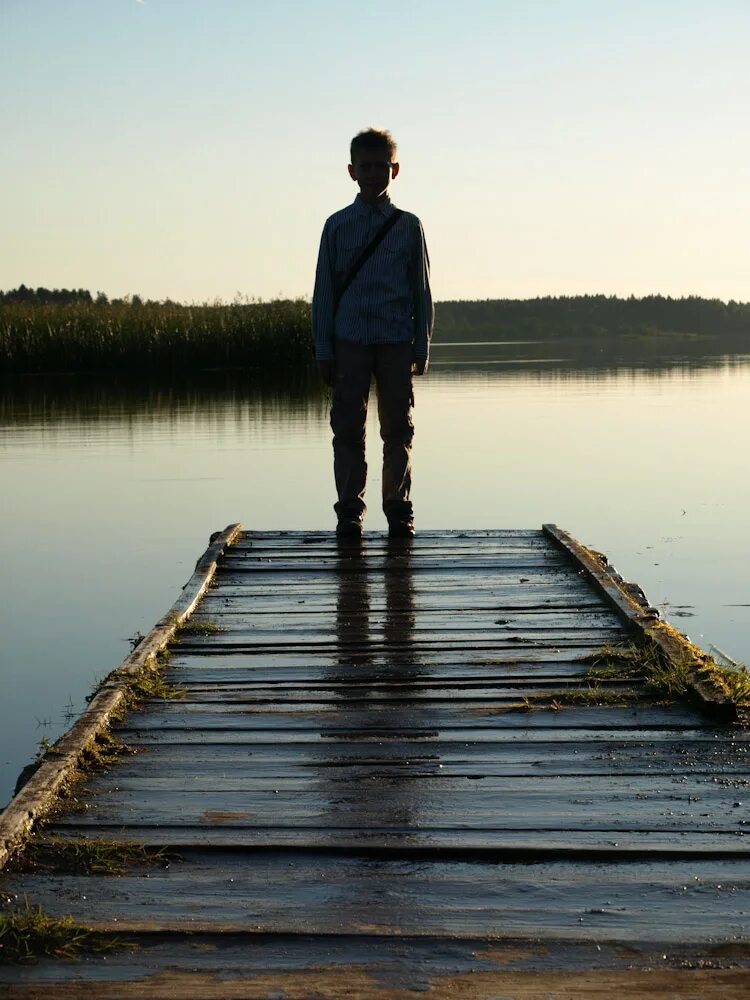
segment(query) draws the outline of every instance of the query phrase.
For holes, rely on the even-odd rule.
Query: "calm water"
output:
[[[304,384],[290,392],[254,391],[239,378],[216,373],[190,385],[163,388],[29,380],[5,388],[0,399],[0,463],[3,485],[0,680],[0,802],[8,799],[19,770],[33,756],[40,738],[56,739],[94,684],[127,654],[129,635],[147,631],[175,599],[212,531],[239,519],[249,528],[317,528],[333,526],[327,400]],[[739,660],[750,660],[750,590],[746,565],[750,484],[740,437],[750,422],[750,357],[735,355],[709,361],[698,346],[636,363],[631,356],[559,344],[436,347],[430,376],[417,382],[414,500],[419,528],[535,527],[552,520],[609,556],[624,577],[637,581],[672,620],[705,648],[713,643]],[[380,486],[377,427],[370,423],[370,529],[385,527],[377,501]]]

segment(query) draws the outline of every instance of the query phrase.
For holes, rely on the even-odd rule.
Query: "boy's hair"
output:
[[[359,153],[372,149],[382,150],[387,152],[389,162],[395,162],[397,154],[397,145],[390,131],[371,127],[358,133],[352,140],[350,146],[350,162],[354,164],[355,156]]]

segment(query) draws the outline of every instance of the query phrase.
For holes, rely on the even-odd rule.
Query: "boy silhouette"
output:
[[[414,533],[413,509],[410,499],[413,401],[412,376],[426,374],[434,313],[429,284],[429,260],[421,223],[415,215],[396,209],[389,198],[389,185],[399,174],[396,143],[389,131],[370,128],[357,134],[351,142],[348,172],[360,189],[352,204],[326,219],[321,239],[312,308],[315,354],[321,376],[333,389],[331,413],[336,491],[337,537],[360,538],[366,507],[364,499],[366,483],[365,438],[370,381],[374,376],[383,449],[382,501],[391,537],[411,537]]]

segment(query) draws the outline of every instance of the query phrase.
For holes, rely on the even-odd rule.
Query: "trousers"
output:
[[[338,500],[333,506],[339,518],[362,520],[366,511],[365,496],[367,465],[365,457],[366,424],[371,379],[375,380],[380,430],[383,445],[382,505],[388,521],[412,518],[411,489],[411,455],[414,430],[413,424],[412,347],[407,343],[364,345],[337,339],[334,346],[334,386],[330,420],[333,433],[334,474]]]

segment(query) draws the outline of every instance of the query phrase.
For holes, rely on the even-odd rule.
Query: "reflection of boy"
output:
[[[395,142],[389,131],[370,129],[360,133],[351,141],[349,173],[361,190],[352,204],[327,219],[321,239],[313,300],[313,335],[320,374],[333,389],[331,424],[333,432],[334,471],[338,500],[334,507],[338,517],[337,535],[359,537],[366,508],[364,500],[366,482],[365,437],[370,378],[375,377],[380,431],[383,442],[383,505],[391,536],[406,537],[414,534],[412,505],[410,500],[413,396],[412,375],[426,374],[434,314],[429,285],[429,261],[420,219],[403,211],[352,279],[352,265],[396,210],[388,196],[389,183],[399,174]]]

